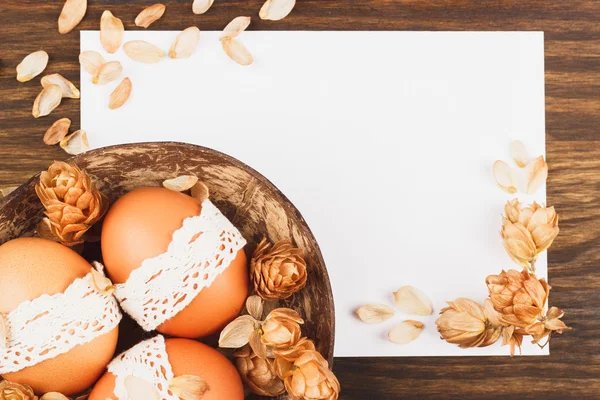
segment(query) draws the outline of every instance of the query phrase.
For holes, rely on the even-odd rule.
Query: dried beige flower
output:
[[[250,263],[250,276],[257,294],[264,299],[269,300],[289,298],[294,293],[305,287],[307,279],[307,272],[303,249],[294,247],[289,240],[282,240],[273,245],[264,237],[255,250]]]
[[[249,25],[250,25],[251,19],[250,17],[240,16],[233,19],[224,29],[220,36],[220,40],[235,38],[241,33],[246,30]]]
[[[93,76],[98,70],[105,62],[104,58],[97,52],[93,51],[83,51],[79,56],[79,61],[85,70]]]
[[[59,143],[67,134],[72,121],[68,118],[61,118],[53,123],[48,129],[45,134],[43,138],[44,143],[48,145],[54,145]]]
[[[50,85],[56,85],[60,87],[62,91],[62,97],[67,98],[80,99],[80,91],[68,80],[61,75],[57,73],[44,76],[41,80],[41,84],[44,88]]]
[[[119,108],[125,104],[129,98],[132,90],[132,84],[130,79],[126,76],[119,84],[110,95],[109,102],[109,109],[115,109]]]
[[[418,289],[411,286],[405,286],[400,288],[397,292],[394,292],[395,301],[401,311],[410,314],[425,316],[433,314],[433,309],[431,301],[428,296]]]
[[[117,79],[121,74],[123,69],[121,63],[117,61],[112,61],[103,64],[98,68],[92,78],[92,83],[97,84],[103,85],[107,83],[111,82]]]
[[[259,13],[260,18],[264,20],[270,20],[277,21],[282,19],[286,17],[293,9],[296,3],[296,0],[267,0],[263,5]]]
[[[124,26],[121,20],[113,15],[110,10],[105,10],[101,16],[100,27],[100,38],[103,48],[109,53],[115,53],[121,45],[124,34]]]
[[[170,190],[178,192],[182,192],[188,190],[194,186],[198,182],[198,178],[193,175],[182,175],[175,178],[168,179],[163,181],[162,185],[166,188]]]
[[[273,397],[281,395],[285,392],[285,387],[283,382],[276,372],[275,360],[271,358],[258,357],[247,344],[246,346],[238,350],[233,354],[236,367],[242,379],[251,392],[260,395]]]
[[[193,0],[192,9],[193,13],[196,14],[203,14],[208,11],[208,10],[212,5],[214,2],[214,0]]]
[[[177,376],[172,379],[169,384],[169,389],[178,397],[182,400],[201,400],[210,389],[210,388],[206,381],[199,376],[189,375],[180,375],[182,376]]]
[[[166,10],[166,6],[162,4],[158,3],[145,8],[139,13],[135,20],[135,25],[139,27],[147,28],[153,23],[161,18]]]
[[[261,339],[262,343],[275,349],[290,347],[295,345],[301,337],[301,331],[300,324],[305,323],[296,311],[286,308],[278,308],[269,313],[262,326],[262,335]]]
[[[233,60],[239,64],[245,66],[252,64],[253,60],[252,56],[245,46],[240,42],[235,39],[231,38],[227,38],[222,40],[222,46],[227,55]]]
[[[386,305],[382,304],[371,304],[360,307],[356,312],[356,313],[361,320],[366,323],[371,324],[376,324],[381,323],[391,318],[394,314],[394,310],[390,307]]]
[[[49,393],[45,393],[40,399],[41,400],[70,400],[69,398],[61,393],[57,392],[47,392]]]
[[[508,193],[513,194],[517,192],[517,184],[518,180],[513,170],[505,161],[497,160],[493,166],[493,171],[494,177],[499,187]]]
[[[506,203],[501,234],[504,247],[511,258],[518,264],[535,272],[535,263],[539,254],[549,248],[559,232],[558,221],[558,216],[553,207],[543,207],[535,202],[531,205],[523,208],[519,200],[515,199]]]
[[[516,140],[511,143],[511,151],[513,159],[518,166],[518,167],[523,168],[529,162],[530,158],[529,154],[525,146],[521,141]]]
[[[87,0],[66,0],[58,19],[58,30],[60,34],[64,34],[68,33],[74,29],[80,22],[86,14],[87,6]]]
[[[252,295],[247,298],[246,303],[246,309],[248,312],[248,314],[257,320],[261,320],[262,318],[264,301],[260,297],[256,295]]]
[[[548,176],[548,166],[545,161],[543,156],[540,156],[535,159],[529,162],[525,168],[526,173],[527,177],[526,190],[525,190],[527,194],[533,194],[537,192],[541,186],[545,184]]]
[[[195,51],[198,45],[200,37],[200,31],[197,27],[193,26],[184,30],[179,34],[169,50],[169,57],[176,59],[182,59],[190,57]]]
[[[127,42],[122,46],[124,51],[129,57],[135,61],[152,64],[158,62],[163,59],[165,55],[163,50],[158,47],[157,46],[142,40],[135,40]]]
[[[102,295],[110,295],[115,291],[115,287],[109,278],[95,268],[92,268],[91,275],[93,287]]]
[[[0,349],[6,349],[7,340],[8,338],[8,330],[7,326],[6,317],[3,313],[0,313]]]
[[[298,351],[298,356],[289,366],[288,370],[278,371],[283,373],[283,378],[286,389],[292,399],[311,399],[338,400],[341,388],[339,382],[335,376],[330,370],[327,362],[317,351],[311,350]]]
[[[191,196],[196,199],[201,203],[210,197],[210,193],[209,189],[206,184],[200,181],[198,181],[192,186],[191,191]]]
[[[571,328],[566,326],[564,322],[559,319],[564,316],[564,312],[560,309],[556,307],[551,307],[546,313],[545,315],[541,314],[537,317],[535,322],[525,328],[524,332],[531,335],[533,339],[533,343],[539,344],[543,338],[548,337],[548,341],[551,335],[554,332],[561,334],[565,331],[571,330]],[[546,342],[545,346],[549,342]]]
[[[415,340],[420,334],[424,326],[421,322],[412,320],[406,320],[396,325],[389,331],[388,336],[389,341],[395,344],[407,344]]]
[[[128,395],[130,400],[159,400],[160,396],[154,387],[152,383],[137,377],[130,375],[125,378],[124,384]]]
[[[221,332],[219,340],[219,347],[224,348],[240,348],[247,344],[248,344],[251,334],[257,329],[258,321],[249,315],[242,315],[227,325]]]
[[[86,132],[83,130],[77,130],[70,135],[66,137],[60,141],[60,146],[63,150],[69,154],[73,155],[77,155],[85,152],[89,150],[89,144]]]
[[[40,50],[30,54],[26,56],[16,68],[17,76],[17,80],[20,82],[26,82],[32,79],[41,73],[46,68],[49,58],[48,54],[44,50]]]
[[[0,383],[0,400],[38,400],[30,386],[20,384],[6,380],[2,380]]]
[[[42,90],[35,99],[32,110],[32,115],[37,118],[50,114],[54,109],[60,105],[62,98],[62,89],[57,85],[49,85]]]
[[[85,232],[102,217],[108,209],[109,201],[96,187],[92,182],[90,176],[73,164],[56,161],[46,170],[40,174],[40,182],[36,185],[35,190],[45,209],[46,222],[52,236],[66,246],[72,246],[83,242],[82,238]]]
[[[459,298],[452,302],[448,302],[448,306],[440,311],[440,316],[436,321],[438,331],[443,339],[450,343],[457,344],[462,348],[479,347],[486,347],[496,342],[502,334],[502,326],[495,325],[497,318],[496,314],[493,315],[491,321],[486,314],[483,307],[472,300],[464,298]]]

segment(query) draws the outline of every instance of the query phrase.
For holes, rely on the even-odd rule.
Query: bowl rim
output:
[[[281,197],[284,201],[291,205],[297,216],[300,222],[304,224],[317,252],[316,256],[325,269],[324,279],[324,283],[328,289],[327,295],[328,299],[326,299],[331,306],[329,313],[329,322],[331,326],[331,338],[328,344],[329,352],[326,357],[329,363],[331,369],[333,365],[333,359],[335,339],[335,305],[331,282],[325,261],[323,257],[321,249],[309,225],[300,211],[292,201],[266,177],[252,167],[234,157],[215,149],[199,145],[184,142],[170,141],[158,141],[154,142],[148,142],[130,143],[106,146],[87,151],[78,155],[69,157],[63,161],[77,164],[91,154],[106,151],[131,148],[141,147],[150,145],[157,146],[163,145],[187,148],[191,148],[203,152],[215,154],[225,160],[257,177],[262,178],[261,181],[272,191]],[[41,172],[38,172],[12,192],[0,200],[0,212],[6,203],[23,192],[27,186],[38,180]]]

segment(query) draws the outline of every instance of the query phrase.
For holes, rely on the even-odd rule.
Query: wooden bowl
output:
[[[248,241],[246,249],[249,256],[264,235],[273,241],[289,238],[299,247],[304,248],[309,272],[306,288],[279,304],[296,309],[304,319],[303,334],[315,341],[317,348],[331,364],[333,360],[334,336],[334,307],[331,287],[325,264],[317,242],[299,211],[270,181],[248,166],[236,159],[214,150],[190,144],[166,142],[134,144],[108,147],[90,151],[67,160],[75,163],[93,177],[99,189],[113,202],[126,193],[136,188],[161,185],[163,180],[185,174],[195,174],[210,188],[211,199],[241,232]],[[0,201],[0,244],[15,238],[33,235],[36,226],[43,216],[43,209],[33,188],[40,178],[37,174],[7,197]],[[123,320],[118,351],[129,347],[147,335],[130,320]],[[91,261],[101,256],[98,243],[86,243],[83,255]]]

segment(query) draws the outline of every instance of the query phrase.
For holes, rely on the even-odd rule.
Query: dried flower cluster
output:
[[[5,380],[0,382],[0,400],[38,400],[33,391],[32,388],[27,385],[23,385]]]
[[[519,168],[524,168],[525,180],[523,187],[526,194],[535,194],[546,181],[548,174],[548,166],[542,155],[532,160],[527,150],[522,142],[514,140],[511,144],[511,151],[513,159]],[[508,193],[513,194],[518,191],[519,183],[519,179],[516,171],[509,166],[506,162],[499,160],[493,164],[493,172],[497,185]]]
[[[109,203],[107,198],[98,190],[92,182],[90,176],[75,165],[55,161],[47,171],[43,171],[40,176],[40,181],[36,186],[36,192],[46,210],[45,217],[38,227],[38,233],[43,237],[58,241],[67,246],[73,246],[83,242],[83,236],[87,230],[103,216],[107,210]]]
[[[337,400],[341,389],[338,380],[330,370],[328,363],[316,349],[312,341],[301,335],[301,326],[304,322],[296,311],[286,308],[277,308],[269,312],[263,320],[264,302],[259,296],[254,295],[247,299],[246,307],[248,314],[239,317],[222,330],[219,342],[220,347],[237,349],[234,354],[236,366],[243,380],[252,392],[261,395],[273,397],[287,392],[292,399],[303,400],[321,399],[326,400]]]

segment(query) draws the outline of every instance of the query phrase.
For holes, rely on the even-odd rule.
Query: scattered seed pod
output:
[[[267,0],[263,5],[259,13],[259,17],[264,20],[270,20],[277,21],[282,19],[286,17],[293,9],[296,3],[296,0]]]
[[[396,292],[394,294],[395,301],[401,311],[411,314],[423,316],[431,315],[433,311],[432,303],[428,296],[418,289],[411,286],[403,286]]]
[[[48,145],[53,145],[57,144],[66,137],[72,121],[68,118],[61,118],[53,123],[52,125],[46,132],[43,139],[44,143]]]
[[[228,56],[233,60],[239,64],[245,66],[252,64],[253,60],[252,56],[245,46],[240,42],[232,38],[222,39],[222,46]]]
[[[193,175],[182,175],[175,178],[164,180],[162,184],[166,188],[173,191],[182,192],[192,188],[198,181],[197,177]]]
[[[82,130],[79,130],[66,137],[60,142],[60,146],[63,150],[69,154],[73,155],[77,155],[86,152],[89,148],[89,144],[86,132]]]
[[[92,83],[102,85],[113,81],[117,79],[121,75],[122,71],[122,65],[117,61],[112,61],[102,64],[96,71],[92,78]]]
[[[44,76],[41,80],[41,84],[44,88],[50,85],[58,85],[61,89],[63,98],[69,98],[80,99],[80,91],[68,80],[61,75],[57,73]]]
[[[215,0],[194,0],[192,6],[192,10],[194,14],[202,14],[206,13],[213,4]]]
[[[109,10],[105,10],[101,16],[100,29],[100,37],[101,43],[105,50],[111,54],[116,52],[121,45],[124,34],[124,26],[121,20],[113,15]]]
[[[497,160],[493,166],[493,171],[494,177],[499,187],[508,193],[513,194],[517,192],[517,178],[513,170],[505,161]]]
[[[530,161],[525,168],[527,177],[526,190],[526,194],[533,194],[537,192],[540,187],[544,185],[547,179],[548,175],[548,166],[545,161],[543,156],[540,156],[535,159]]]
[[[417,338],[420,334],[424,326],[421,322],[412,320],[407,320],[395,326],[389,331],[388,336],[390,342],[397,344],[407,344],[411,342]]]
[[[32,110],[32,115],[37,118],[50,114],[54,109],[60,105],[62,97],[62,89],[57,85],[49,85],[42,90],[35,99]]]
[[[240,16],[233,19],[224,29],[220,36],[220,40],[235,38],[241,33],[247,29],[251,22],[251,17]]]
[[[202,398],[210,389],[208,383],[200,377],[192,375],[183,375],[172,378],[169,384],[169,389],[178,397],[182,400],[197,400]]]
[[[511,150],[512,156],[517,165],[521,168],[525,167],[528,163],[530,159],[529,154],[524,144],[520,141],[513,141],[511,144]]]
[[[58,19],[58,30],[60,34],[64,34],[68,33],[74,29],[80,22],[86,14],[87,6],[87,0],[66,0]]]
[[[390,307],[386,305],[380,304],[371,304],[360,307],[356,312],[356,313],[361,320],[366,323],[371,324],[376,324],[381,323],[391,318],[394,314],[394,310]]]
[[[45,51],[40,50],[30,54],[26,56],[16,68],[17,76],[17,80],[20,82],[26,82],[32,79],[44,71],[48,63],[49,56]]]
[[[95,75],[97,71],[102,65],[106,63],[104,59],[98,52],[92,51],[83,51],[79,56],[79,61],[85,70],[92,75]]]
[[[193,26],[184,30],[179,34],[169,50],[169,57],[176,59],[184,59],[190,57],[195,51],[198,45],[200,37],[200,31],[197,27]]]
[[[153,23],[161,18],[166,10],[166,6],[162,4],[158,3],[150,6],[141,11],[138,15],[135,20],[135,25],[139,27],[147,28]]]
[[[130,400],[159,400],[160,396],[154,387],[152,383],[132,375],[130,375],[125,378],[124,383],[126,390]]]
[[[115,109],[119,108],[124,105],[129,98],[131,93],[132,88],[132,84],[129,78],[125,77],[121,82],[114,90],[110,95],[109,104],[109,109]]]
[[[123,50],[132,60],[144,63],[148,63],[151,64],[156,63],[163,59],[165,55],[163,50],[158,47],[157,46],[142,40],[136,40],[127,42],[123,46]]]

